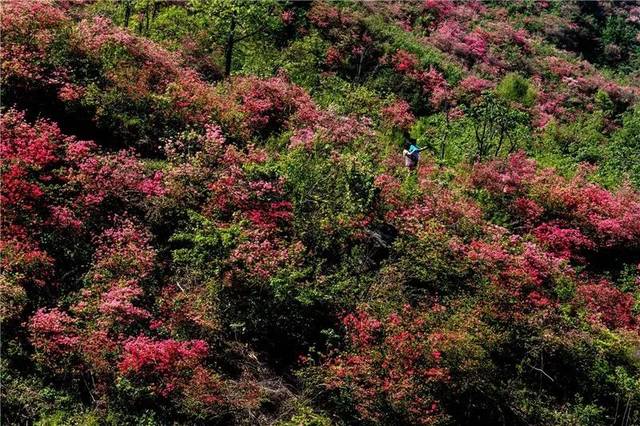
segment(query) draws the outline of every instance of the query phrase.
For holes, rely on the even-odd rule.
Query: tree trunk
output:
[[[151,20],[152,22],[155,21],[155,17],[156,18],[161,6],[160,2],[156,1],[155,1],[153,6]]]
[[[150,9],[150,4],[149,0],[148,0],[145,7],[145,34],[147,34],[149,33],[150,23],[150,14],[151,16]]]
[[[366,49],[364,49],[360,56],[358,65],[357,69],[356,82],[360,82],[361,73],[362,69],[363,62],[366,51]]]
[[[499,154],[502,147],[506,131],[501,125],[500,132],[499,141],[497,145],[497,147],[495,151],[494,157],[497,157]]]
[[[124,27],[128,29],[131,13],[131,3],[128,1],[127,0],[124,4],[125,9],[124,14]]]
[[[225,48],[225,77],[229,76],[231,72],[233,51],[235,39],[236,21],[236,15],[237,14],[233,13],[231,19],[230,27]]]
[[[138,21],[137,32],[138,34],[142,34],[144,22],[144,16],[142,16],[138,15]]]
[[[450,129],[450,119],[449,114],[450,108],[449,104],[447,100],[445,100],[444,108],[445,112],[445,117],[446,125],[444,134],[441,142],[440,157],[440,168],[444,163],[446,145],[446,141],[448,137]]]

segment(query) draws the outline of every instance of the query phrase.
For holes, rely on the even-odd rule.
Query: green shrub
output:
[[[501,81],[496,88],[496,93],[504,99],[522,104],[522,105],[531,106],[535,100],[536,96],[535,90],[532,86],[528,79],[517,73],[508,73]]]

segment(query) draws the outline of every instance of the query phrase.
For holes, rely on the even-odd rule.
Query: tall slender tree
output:
[[[259,1],[259,2],[243,0],[192,0],[190,5],[196,13],[201,14],[211,32],[212,42],[224,45],[225,76],[229,76],[232,72],[234,51],[240,43],[271,33],[282,23],[281,18],[282,4],[273,0]]]

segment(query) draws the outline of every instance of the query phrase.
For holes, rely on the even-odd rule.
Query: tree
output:
[[[636,187],[640,187],[640,107],[636,107],[635,109],[625,114],[623,118],[624,126],[615,132],[610,142],[605,149],[605,161],[600,172],[608,180],[616,181],[622,178],[627,177]]]
[[[123,0],[119,2],[114,2],[118,7],[122,9],[122,22],[119,17],[117,21],[122,23],[125,28],[128,28],[132,17],[136,17],[134,20],[136,24],[136,32],[139,34],[143,34],[148,35],[151,27],[162,8],[170,5],[170,2],[161,0]]]
[[[613,64],[617,61],[626,61],[631,53],[639,51],[636,40],[636,36],[637,30],[631,22],[620,16],[609,16],[603,29],[601,38],[604,49],[604,57]]]
[[[518,146],[517,133],[525,127],[528,122],[528,118],[527,114],[512,107],[506,102],[498,98],[491,93],[487,93],[479,103],[474,105],[469,109],[468,114],[472,121],[477,147],[475,156],[478,160],[490,155],[497,156],[503,151],[505,141],[509,142],[507,152],[510,153],[514,152]]]
[[[282,24],[280,14],[282,7],[277,1],[269,0],[257,2],[242,0],[192,0],[191,5],[195,10],[203,16],[206,26],[210,29],[212,38],[214,42],[224,45],[225,76],[229,76],[232,70],[234,49],[242,42],[263,34],[270,33]]]

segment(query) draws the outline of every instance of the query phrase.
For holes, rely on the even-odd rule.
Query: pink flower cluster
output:
[[[453,53],[467,59],[472,60],[482,59],[487,52],[487,43],[482,32],[473,32],[467,33],[460,23],[454,20],[446,20],[440,24],[435,32],[431,36],[435,45],[445,51]]]
[[[392,64],[397,72],[421,84],[424,92],[429,95],[431,104],[435,107],[440,106],[443,102],[451,97],[451,90],[447,82],[442,74],[431,66],[428,71],[422,70],[420,67],[416,56],[404,50],[399,50],[392,56]]]
[[[150,233],[129,219],[116,219],[117,226],[106,230],[96,239],[97,249],[94,256],[93,265],[94,275],[102,276],[101,270],[108,271],[108,276],[117,276],[122,278],[143,279],[151,273],[154,267],[156,253],[150,245]]]
[[[579,229],[565,228],[553,223],[544,223],[532,230],[533,235],[554,254],[559,257],[568,258],[578,257],[580,252],[594,248],[595,244],[581,233]]]
[[[490,81],[478,77],[474,75],[469,75],[460,82],[459,87],[462,92],[474,95],[480,95],[484,91],[489,89],[494,85]]]
[[[521,198],[513,207],[513,212],[526,211],[528,206],[532,214],[529,219],[542,215],[540,208],[547,212],[554,212],[557,219],[564,223],[563,227],[576,229],[600,247],[615,247],[626,243],[636,246],[640,235],[640,200],[637,193],[626,188],[614,193],[588,181],[583,173],[579,173],[571,180],[563,179],[551,170],[538,170],[534,160],[527,159],[524,153],[515,153],[505,160],[498,160],[476,165],[471,176],[472,185],[482,188],[499,197],[524,196],[530,199],[528,202]],[[546,235],[551,228],[543,228],[541,235]],[[586,247],[591,245],[583,241],[580,245]]]
[[[29,323],[30,340],[36,349],[42,352],[44,362],[52,364],[61,357],[68,357],[77,350],[80,338],[76,329],[76,321],[64,312],[56,308],[48,310],[41,308],[34,314]]]
[[[75,202],[86,209],[95,208],[101,204],[110,200],[125,199],[132,201],[136,199],[163,195],[165,191],[163,184],[163,172],[155,172],[150,178],[145,175],[144,166],[132,151],[121,151],[114,154],[92,155],[77,159],[77,163],[69,168],[65,178],[70,185],[83,187],[83,192],[79,194]],[[77,155],[79,146],[70,146],[70,155]],[[86,145],[81,145],[82,152],[85,152]]]
[[[415,117],[412,113],[409,104],[403,100],[399,100],[382,109],[382,113],[383,119],[389,126],[407,130],[415,121]]]
[[[517,193],[524,188],[522,187],[532,181],[535,175],[536,167],[535,161],[528,159],[524,152],[519,152],[510,156],[506,161],[499,159],[475,165],[471,179],[474,186],[481,187],[495,194],[512,194]]]
[[[147,310],[133,305],[133,300],[143,295],[143,291],[135,281],[130,281],[123,284],[115,283],[112,288],[102,295],[99,307],[99,311],[104,317],[108,319],[109,324],[119,323],[119,325],[133,323],[131,322],[146,320],[152,316]]]
[[[230,87],[227,97],[233,102],[237,102],[240,110],[244,117],[243,132],[247,134],[266,134],[282,127],[290,125],[290,120],[306,121],[308,114],[314,114],[316,108],[310,96],[301,88],[288,82],[285,77],[279,76],[267,79],[262,79],[253,76],[237,78]]]
[[[63,69],[52,69],[46,61],[48,48],[54,41],[56,31],[64,27],[69,21],[68,15],[58,6],[49,2],[35,2],[27,0],[10,0],[2,3],[3,9],[0,19],[0,25],[3,30],[2,38],[3,46],[0,52],[0,61],[3,79],[11,82],[20,86],[36,86],[41,83],[48,84],[58,84],[57,73],[64,73]]]

